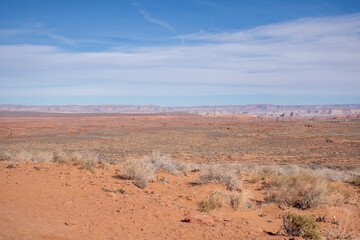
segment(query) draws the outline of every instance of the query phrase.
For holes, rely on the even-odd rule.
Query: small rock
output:
[[[76,222],[74,221],[69,221],[65,222],[65,225],[69,226],[73,226],[76,225]]]
[[[255,234],[256,233],[262,233],[260,234],[264,233],[264,230],[263,230],[259,228],[253,227],[249,228],[251,229],[251,233]]]
[[[186,222],[197,223],[206,225],[210,226],[214,224],[214,223],[213,219],[209,216],[205,215],[193,214],[194,215],[189,215],[188,217],[181,221]]]

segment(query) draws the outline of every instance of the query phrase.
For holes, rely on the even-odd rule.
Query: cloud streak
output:
[[[76,41],[55,33],[52,31],[42,28],[41,24],[33,24],[19,28],[13,29],[0,29],[0,37],[9,37],[25,35],[30,35],[45,36],[51,38],[67,45],[74,46],[76,46]]]
[[[0,95],[12,97],[21,96],[167,96],[244,95],[258,94],[273,95],[310,95],[355,96],[360,98],[360,34],[360,13],[341,17],[315,18],[262,26],[244,31],[225,33],[199,33],[183,36],[188,41],[188,45],[164,47],[138,47],[129,52],[117,50],[98,52],[67,52],[58,47],[26,45],[0,45]]]
[[[133,0],[132,2],[132,6],[136,7],[139,13],[148,21],[152,23],[154,23],[168,30],[173,33],[176,37],[180,39],[182,44],[184,44],[184,40],[183,36],[178,33],[171,25],[166,22],[152,17],[149,13],[149,12],[142,8],[140,4]]]

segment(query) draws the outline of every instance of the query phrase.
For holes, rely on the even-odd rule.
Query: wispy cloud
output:
[[[165,28],[171,32],[178,38],[180,39],[182,44],[184,44],[184,40],[183,36],[178,33],[170,24],[164,21],[162,21],[151,16],[148,11],[147,11],[139,4],[135,1],[133,0],[132,2],[132,6],[136,7],[139,13],[148,21],[156,24],[160,26]]]
[[[30,35],[45,36],[58,41],[64,44],[70,45],[72,46],[76,46],[76,41],[58,34],[50,30],[43,28],[43,26],[40,22],[35,24],[27,24],[23,26],[17,28],[9,29],[0,29],[0,37],[9,37],[25,35]]]
[[[188,41],[188,45],[164,47],[139,47],[127,52],[116,50],[100,52],[68,52],[57,47],[25,45],[0,46],[0,96],[76,96],[80,95],[133,96],[184,96],[258,94],[279,95],[312,95],[355,96],[360,97],[360,30],[360,13],[348,16],[306,19],[263,26],[243,31],[227,33],[200,33],[184,36]],[[195,40],[196,44],[190,45]]]
[[[271,24],[258,27],[243,31],[239,31],[215,33],[210,33],[202,32],[182,36],[188,40],[198,40],[205,41],[203,40],[218,42],[234,42],[238,43],[243,42],[248,42],[249,40],[256,41],[269,42],[269,40],[274,41],[289,41],[293,42],[310,41],[322,40],[326,37],[355,35],[360,32],[360,28],[359,24],[360,20],[360,14],[352,14],[352,15],[332,17],[314,18],[306,18],[298,20],[275,24]]]

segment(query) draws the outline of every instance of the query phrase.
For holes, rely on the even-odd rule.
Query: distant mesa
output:
[[[240,105],[218,106],[205,106],[183,107],[162,107],[155,105],[64,105],[42,106],[10,105],[0,105],[0,111],[21,112],[63,113],[143,113],[172,113],[177,112],[197,114],[210,116],[223,115],[230,115],[237,114],[254,116],[275,117],[285,118],[300,117],[342,116],[355,115],[360,115],[360,104],[344,105],[281,105],[259,104],[252,104],[250,105]]]

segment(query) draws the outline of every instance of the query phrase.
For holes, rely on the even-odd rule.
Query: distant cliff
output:
[[[218,115],[245,114],[254,116],[277,117],[298,117],[333,116],[356,115],[360,114],[360,104],[346,105],[291,105],[291,106],[263,104],[253,104],[249,105],[219,106],[205,106],[183,107],[162,107],[155,105],[141,105],[137,106],[131,105],[64,105],[42,106],[9,105],[0,105],[0,111],[15,111],[38,112],[67,113],[164,113],[177,112],[192,113],[204,115]]]

